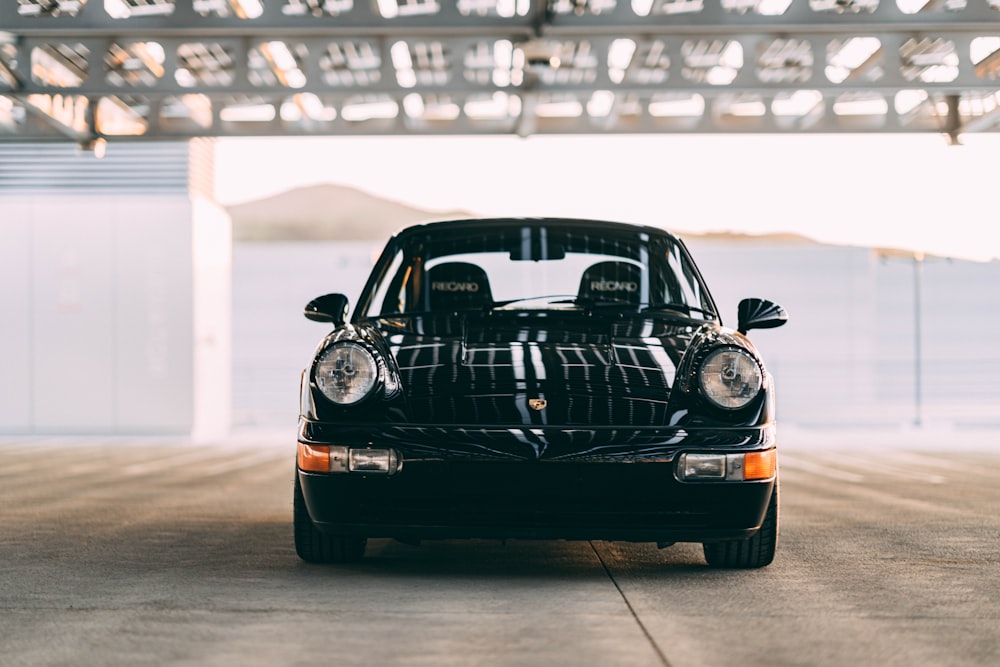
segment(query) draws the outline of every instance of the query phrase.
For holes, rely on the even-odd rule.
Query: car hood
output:
[[[677,367],[702,322],[674,317],[627,317],[576,312],[544,311],[478,314],[444,317],[399,317],[369,321],[395,365],[402,395],[392,421],[446,425],[484,424],[515,427],[574,426],[660,426],[670,424],[668,405]]]

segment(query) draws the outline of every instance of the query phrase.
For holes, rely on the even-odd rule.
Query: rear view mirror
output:
[[[531,242],[520,246],[516,246],[510,253],[510,259],[513,261],[538,261],[557,260],[565,258],[566,254],[565,247],[559,244],[551,243],[543,243],[537,240],[532,240]]]
[[[775,328],[781,326],[787,322],[788,317],[786,311],[780,306],[768,300],[755,298],[748,298],[740,301],[738,305],[738,331],[744,334],[751,329]]]
[[[346,320],[350,300],[345,295],[338,293],[332,293],[315,298],[307,304],[304,310],[305,317],[310,320],[320,322],[327,322],[337,325],[343,324]]]

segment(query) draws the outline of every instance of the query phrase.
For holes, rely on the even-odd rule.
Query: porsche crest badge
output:
[[[529,406],[532,410],[539,411],[543,410],[547,405],[547,400],[540,398],[533,398],[528,401]]]

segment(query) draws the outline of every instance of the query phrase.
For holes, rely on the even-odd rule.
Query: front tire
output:
[[[308,513],[297,471],[294,486],[293,510],[294,540],[297,554],[303,561],[311,563],[333,563],[354,562],[363,558],[368,538],[349,535],[333,535],[325,533],[316,528]]]
[[[773,561],[776,551],[779,529],[779,498],[778,485],[776,481],[763,523],[755,535],[747,539],[705,543],[703,545],[704,555],[709,566],[715,568],[748,569],[765,567]]]

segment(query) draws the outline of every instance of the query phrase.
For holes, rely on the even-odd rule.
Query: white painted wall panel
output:
[[[232,298],[231,285],[232,263],[232,239],[230,218],[225,210],[204,198],[196,196],[192,199],[193,213],[192,223],[193,251],[193,343],[193,400],[194,412],[192,434],[196,439],[207,440],[219,439],[228,434],[232,420]]]
[[[116,331],[113,323],[116,305],[114,290],[114,227],[110,205],[95,202],[93,198],[67,197],[52,198],[34,197],[29,218],[33,229],[31,249],[33,292],[33,398],[35,430],[42,432],[104,432],[115,420],[114,396]]]
[[[117,341],[114,357],[117,379],[115,387],[115,431],[136,433],[189,432],[193,423],[193,353],[192,208],[186,196],[171,195],[139,197],[118,196],[113,201],[115,268],[114,290],[116,305],[115,324]]]
[[[32,386],[31,324],[32,278],[29,249],[31,232],[29,204],[27,198],[9,198],[0,200],[0,432],[22,433],[31,429]]]

